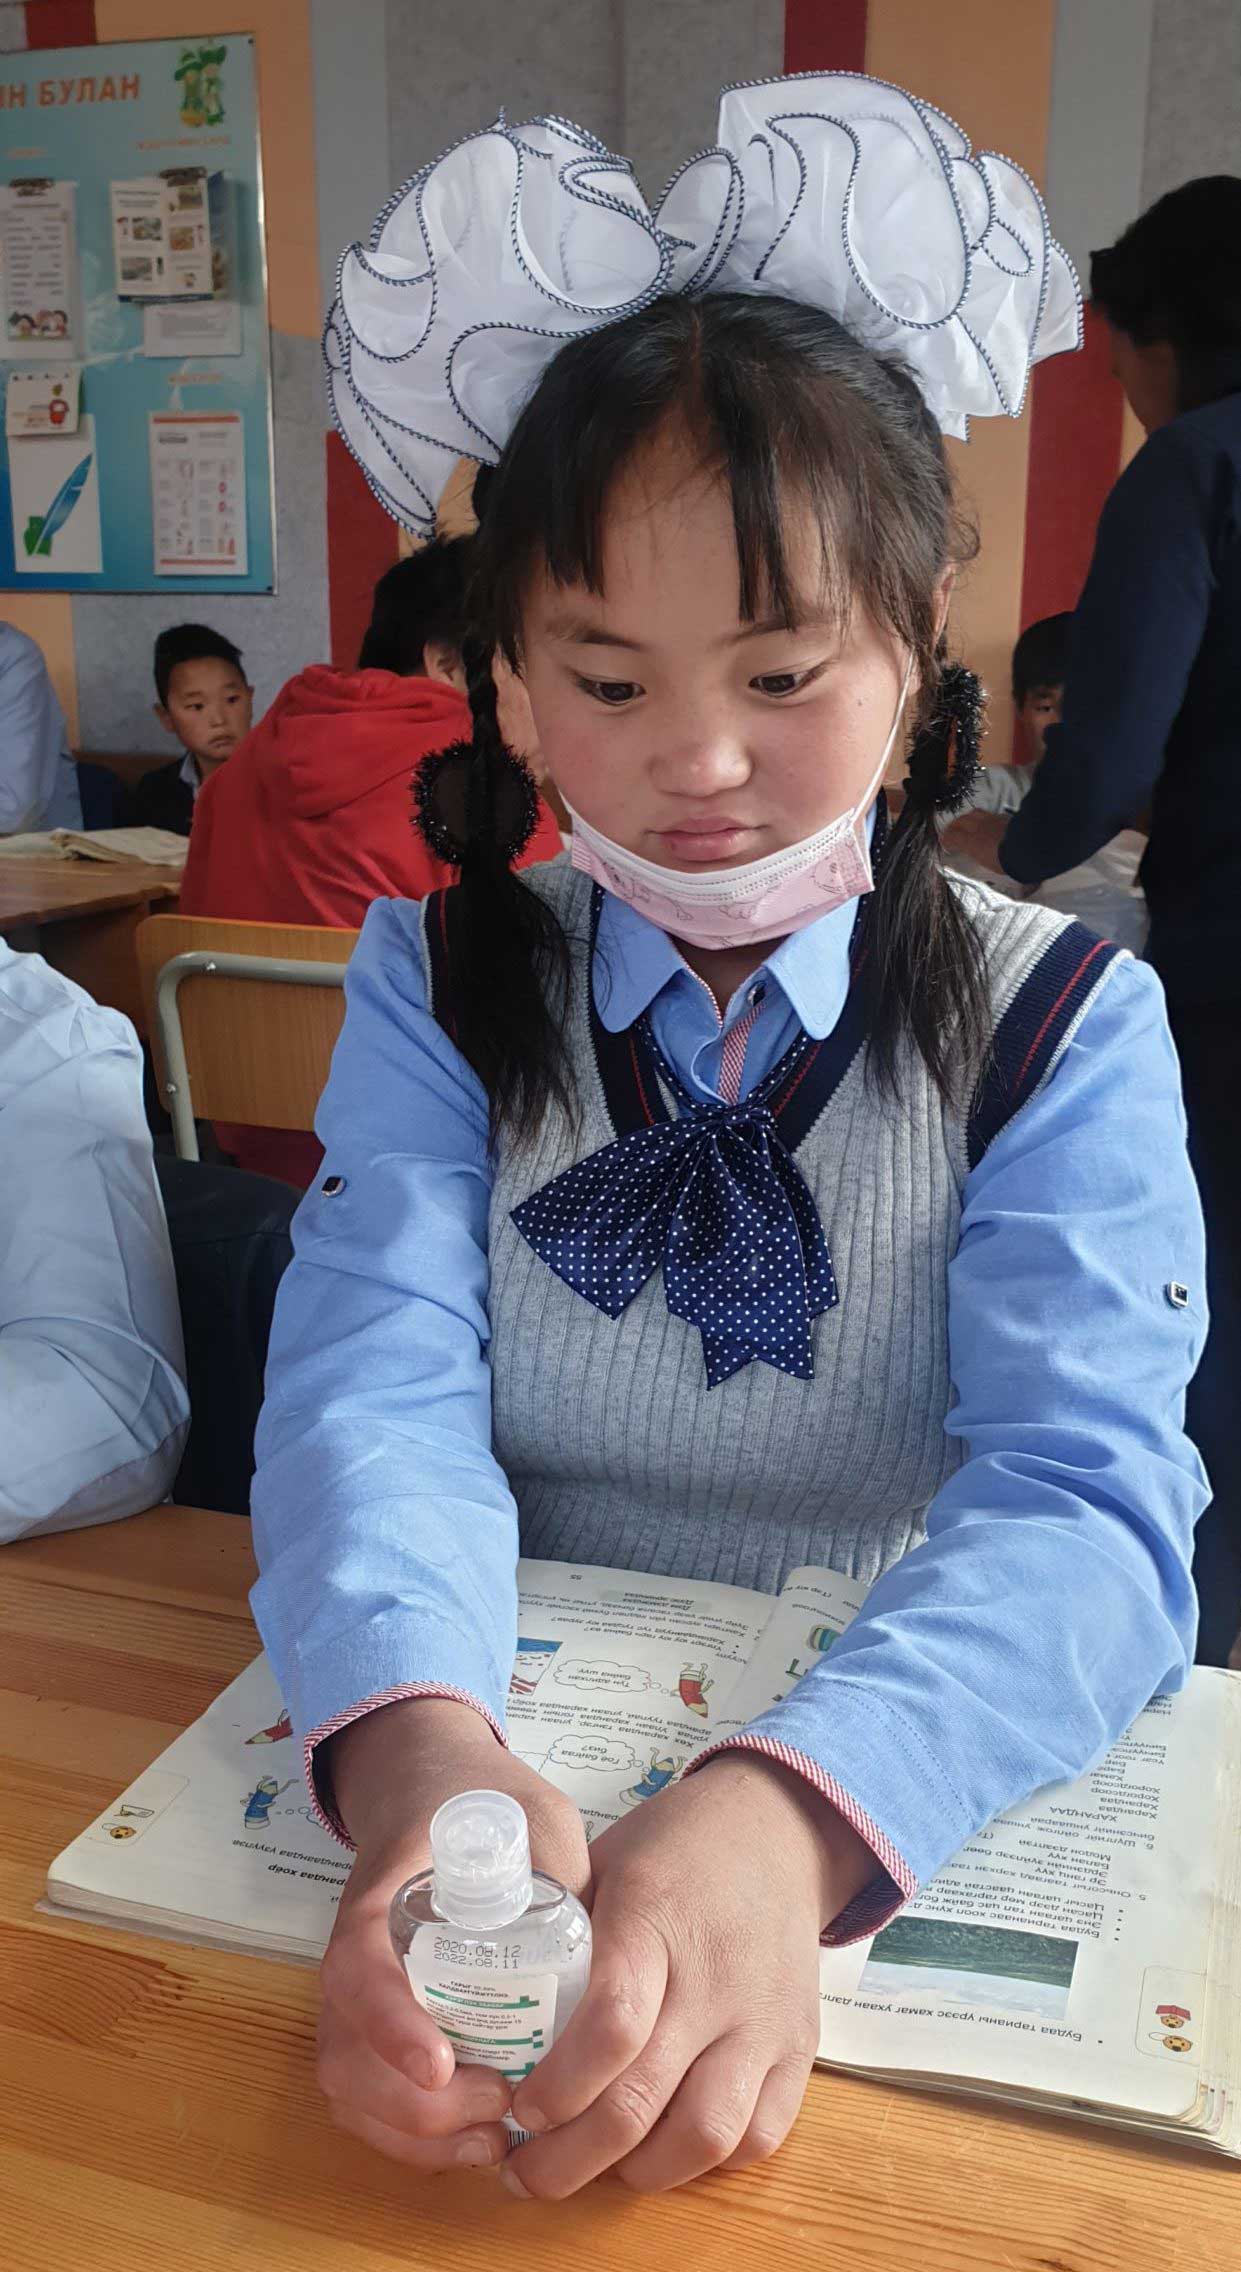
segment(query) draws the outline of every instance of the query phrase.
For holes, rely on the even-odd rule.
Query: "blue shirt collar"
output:
[[[681,980],[700,985],[669,936],[625,902],[604,891],[592,977],[595,1006],[605,1029],[618,1033],[634,1023],[665,988]],[[841,905],[779,942],[745,982],[742,995],[767,979],[777,983],[801,1026],[812,1039],[821,1040],[834,1030],[847,997],[850,979],[849,952],[857,906],[856,898]],[[741,1004],[735,997],[727,1017],[734,1015]],[[873,829],[873,811],[868,820],[868,837]]]

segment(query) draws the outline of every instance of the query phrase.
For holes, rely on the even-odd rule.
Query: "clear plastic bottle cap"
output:
[[[523,1807],[508,1794],[487,1790],[470,1790],[457,1795],[440,1806],[430,1825],[434,1907],[447,1921],[484,1930],[516,1921],[530,1905],[533,1889],[528,1828]]]

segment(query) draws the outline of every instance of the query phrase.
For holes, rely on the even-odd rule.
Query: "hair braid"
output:
[[[502,1126],[521,1138],[536,1133],[548,1101],[573,1114],[573,1094],[561,1033],[569,973],[567,942],[553,911],[511,871],[513,822],[503,811],[507,791],[526,796],[528,779],[505,745],[500,730],[490,642],[475,631],[463,641],[462,653],[472,720],[472,739],[466,774],[459,878],[467,920],[460,926],[459,965],[454,980],[457,1043],[488,1091],[492,1142]]]
[[[909,753],[905,803],[877,876],[863,979],[870,1013],[868,1064],[881,1087],[891,1092],[900,1086],[899,1046],[902,1030],[910,1036],[942,1094],[962,1103],[986,1056],[990,1035],[983,990],[983,956],[978,934],[942,869],[938,817],[963,801],[976,774],[982,698],[977,678],[962,666],[946,664],[942,639],[924,681],[923,718]],[[940,1015],[939,1005],[951,1005],[950,1017]]]

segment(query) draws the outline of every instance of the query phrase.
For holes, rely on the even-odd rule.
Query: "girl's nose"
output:
[[[664,740],[652,768],[656,784],[667,794],[692,798],[709,798],[746,784],[751,774],[750,758],[740,737],[724,726],[708,732],[701,728]]]

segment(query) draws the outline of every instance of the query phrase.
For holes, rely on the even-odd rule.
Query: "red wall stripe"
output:
[[[330,430],[326,436],[327,542],[331,660],[339,667],[353,670],[369,619],[374,583],[399,557],[398,527],[377,500],[337,432]]]
[[[94,44],[96,40],[94,0],[25,0],[27,47],[31,50]]]
[[[865,71],[866,56],[867,0],[785,0],[784,69],[789,72],[820,70]]]
[[[1106,326],[1088,304],[1083,349],[1079,353],[1054,357],[1037,367],[1033,377],[1021,626],[1076,606],[1090,561],[1099,514],[1119,471],[1124,401],[1119,383],[1111,374]]]

